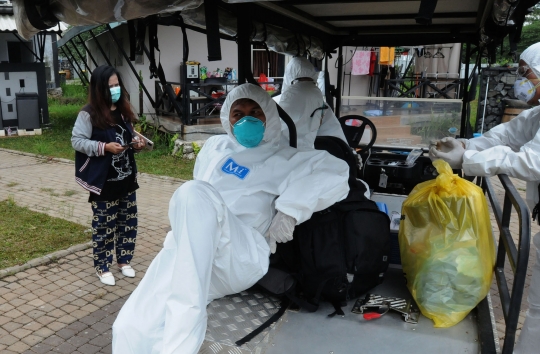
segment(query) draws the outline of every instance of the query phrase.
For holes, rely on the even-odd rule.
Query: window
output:
[[[9,80],[9,72],[4,72],[4,78],[5,80]]]
[[[22,63],[22,43],[16,42],[7,42],[8,55],[8,59],[10,63]]]
[[[24,88],[25,86],[25,80],[23,79],[21,79],[19,80],[20,84],[20,88]]]
[[[268,60],[268,56],[265,48],[261,45],[252,45],[252,56],[253,60],[252,67],[253,74],[256,78],[262,73],[266,74],[268,78],[269,77],[283,77],[284,73],[285,63],[285,55],[277,53],[273,51],[269,51],[270,56],[270,60]]]
[[[10,88],[6,88],[6,96],[11,96],[11,89]]]
[[[8,112],[13,112],[13,104],[7,104],[7,108]]]

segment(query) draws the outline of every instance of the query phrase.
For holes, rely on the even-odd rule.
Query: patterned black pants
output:
[[[113,251],[116,255],[117,264],[129,264],[134,254],[137,230],[137,212],[136,193],[132,192],[122,198],[114,201],[92,201],[91,206],[93,213],[92,227],[93,233],[93,254],[95,271],[100,274],[104,272],[108,272],[112,265],[113,257]]]

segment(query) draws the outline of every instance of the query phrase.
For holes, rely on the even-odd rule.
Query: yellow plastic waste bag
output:
[[[450,327],[461,321],[487,294],[491,284],[495,261],[495,248],[486,198],[478,186],[454,174],[448,163],[442,160],[432,162],[439,174],[436,179],[418,184],[403,203],[402,210],[402,219],[399,231],[399,243],[403,270],[407,279],[407,285],[423,315],[433,320],[436,327]]]

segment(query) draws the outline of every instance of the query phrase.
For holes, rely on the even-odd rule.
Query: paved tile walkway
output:
[[[63,353],[110,353],[111,326],[120,307],[137,285],[150,263],[162,246],[166,233],[170,228],[167,213],[170,196],[182,184],[181,180],[143,174],[139,178],[140,188],[137,193],[139,216],[139,224],[136,251],[132,264],[137,271],[136,278],[125,278],[118,272],[114,272],[117,282],[113,288],[100,283],[92,268],[92,250],[88,249],[62,258],[56,262],[23,271],[0,280],[0,353],[45,353],[51,351]],[[90,225],[91,210],[87,200],[88,194],[74,182],[74,165],[69,163],[49,161],[29,156],[0,151],[0,200],[12,197],[19,205],[85,225]]]
[[[92,270],[92,249],[77,252],[45,265],[31,268],[0,279],[0,354],[19,353],[111,353],[111,326],[119,310],[138,283],[152,260],[161,248],[166,232],[170,229],[167,213],[169,198],[181,184],[180,180],[143,174],[139,179],[140,187],[138,192],[139,226],[136,254],[132,263],[137,272],[136,278],[125,278],[118,272],[114,273],[117,280],[117,286],[108,287],[100,283]],[[86,194],[74,181],[73,163],[53,161],[6,151],[0,149],[0,200],[11,197],[19,204],[34,210],[89,226],[91,213]],[[495,313],[501,338],[504,330],[499,302],[494,298]],[[524,196],[525,184],[515,180],[516,186]],[[533,233],[540,231],[537,225],[533,225]],[[527,309],[524,301],[522,314]],[[502,196],[501,186],[497,189]],[[513,233],[518,226],[513,225]]]

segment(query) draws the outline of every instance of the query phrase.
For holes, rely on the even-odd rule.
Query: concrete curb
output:
[[[31,157],[37,158],[49,161],[53,161],[58,162],[69,164],[74,164],[74,161],[68,159],[52,157],[43,155],[39,155],[31,153],[23,152],[15,150],[0,148],[0,151]],[[141,176],[160,179],[165,180],[175,181],[184,183],[188,181],[178,178],[167,176],[157,175],[146,173],[138,172],[138,175]]]
[[[30,268],[50,263],[58,259],[69,255],[79,251],[85,250],[92,247],[92,241],[72,246],[67,249],[57,251],[44,256],[33,259],[24,264],[3,269],[0,269],[0,279],[12,275]],[[68,164],[74,164],[74,161],[62,158],[58,158],[40,155],[8,149],[0,148],[0,151],[36,158],[49,161],[53,161]],[[168,176],[162,176],[139,172],[139,176],[140,176],[182,183],[188,182],[185,180]]]
[[[74,164],[74,161],[68,159],[52,157],[43,155],[39,155],[31,153],[23,152],[16,150],[7,149],[3,148],[0,148],[0,151],[2,151],[14,154],[37,158],[49,161],[62,162],[60,163]]]
[[[69,255],[92,247],[92,242],[90,241],[85,243],[72,246],[67,249],[61,250],[48,254],[44,256],[33,259],[22,265],[15,266],[3,269],[0,270],[0,279],[17,273],[24,270],[35,267],[47,264]]]

